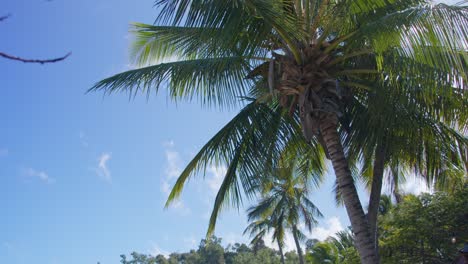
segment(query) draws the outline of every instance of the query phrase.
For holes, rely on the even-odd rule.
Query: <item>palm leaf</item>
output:
[[[150,95],[151,91],[158,92],[161,86],[166,86],[170,97],[174,100],[185,99],[190,100],[196,97],[204,104],[213,104],[221,106],[229,106],[239,103],[235,100],[244,93],[249,81],[244,79],[248,72],[249,66],[243,57],[228,57],[224,58],[210,58],[181,61],[161,64],[137,69],[124,72],[105,79],[99,82],[88,91],[102,90],[107,93],[125,91],[131,95],[135,95],[139,92]]]

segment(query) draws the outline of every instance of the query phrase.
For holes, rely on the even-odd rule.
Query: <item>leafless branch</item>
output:
[[[0,52],[0,57],[3,57],[7,59],[18,61],[25,63],[39,63],[37,64],[53,63],[58,62],[64,60],[72,54],[71,52],[68,53],[64,56],[56,58],[50,59],[41,60],[39,59],[27,59],[15,56],[10,55],[2,52]]]
[[[56,58],[50,59],[28,59],[15,56],[0,52],[0,57],[2,57],[10,60],[19,61],[25,63],[35,63],[40,64],[53,63],[65,60],[68,57],[73,53],[69,52],[64,56]],[[12,14],[6,14],[8,15],[0,16],[0,22],[2,22],[12,16],[10,15]]]
[[[8,15],[0,16],[0,22],[2,22],[7,19],[12,15],[10,14],[6,14]]]

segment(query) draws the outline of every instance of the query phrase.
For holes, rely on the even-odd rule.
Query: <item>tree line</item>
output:
[[[399,263],[451,264],[459,256],[458,251],[468,239],[468,213],[465,208],[468,203],[468,183],[464,188],[458,189],[451,193],[439,192],[432,194],[425,193],[418,196],[412,195],[405,195],[399,203],[393,202],[390,196],[383,195],[378,217],[379,225],[379,240],[382,263],[388,264]],[[221,238],[213,236],[208,239],[202,239],[197,249],[182,253],[172,253],[167,256],[161,255],[153,256],[133,252],[129,256],[121,255],[121,264],[261,264],[279,264],[283,261],[280,250],[265,246],[265,239],[273,239],[271,236],[252,240],[251,244],[235,243],[223,247]],[[359,255],[354,243],[354,236],[350,228],[339,232],[323,241],[315,239],[304,239],[300,242],[305,245],[304,252],[305,263],[312,264],[328,263],[333,264],[360,264]],[[300,263],[298,252],[294,250],[284,253],[284,263],[291,264]]]

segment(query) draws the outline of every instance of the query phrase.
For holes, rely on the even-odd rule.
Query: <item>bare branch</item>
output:
[[[58,62],[64,60],[72,54],[71,52],[68,53],[64,56],[52,59],[38,60],[40,59],[26,59],[14,56],[1,52],[0,53],[0,57],[3,57],[7,59],[18,61],[25,63],[39,63],[37,64],[53,63]]]
[[[68,53],[64,56],[56,58],[50,59],[43,59],[45,60],[39,59],[28,59],[15,56],[0,52],[0,57],[2,57],[10,60],[19,61],[25,63],[36,63],[40,64],[53,63],[65,60],[68,57],[73,53],[70,52]],[[11,17],[11,14],[6,14],[8,15],[0,16],[0,22],[2,22],[6,20]]]
[[[0,16],[0,22],[2,22],[12,16],[10,15],[12,14],[6,14],[8,15]]]

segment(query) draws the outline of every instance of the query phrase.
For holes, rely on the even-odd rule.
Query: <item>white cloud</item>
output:
[[[166,177],[170,179],[178,177],[182,171],[182,169],[180,165],[181,161],[179,153],[173,150],[166,149],[166,157],[167,165],[165,171]]]
[[[185,244],[187,248],[193,249],[197,247],[197,241],[193,235],[190,235],[190,236],[183,239],[184,243]]]
[[[171,190],[171,186],[169,184],[166,180],[163,180],[161,188],[162,192],[166,195],[169,195]]]
[[[163,145],[165,148],[166,164],[164,172],[164,176],[162,180],[161,187],[162,192],[166,197],[170,194],[171,188],[175,182],[176,178],[181,174],[182,170],[181,166],[182,162],[179,152],[175,151],[174,148],[175,145],[173,141],[163,142]],[[176,209],[179,214],[186,215],[191,213],[190,208],[187,207],[180,198],[171,203],[170,208]]]
[[[245,237],[244,237],[238,233],[230,232],[227,233],[220,236],[222,238],[222,242],[227,245],[227,244],[231,244],[232,245],[236,243],[245,243],[247,244],[251,242],[249,241],[247,241]]]
[[[176,145],[175,144],[173,140],[171,140],[163,142],[163,146],[166,148],[172,148]]]
[[[86,134],[84,133],[86,132],[80,131],[79,134],[79,138],[82,146],[84,147],[88,147],[89,145]]]
[[[108,162],[111,158],[111,153],[103,153],[99,156],[98,161],[98,167],[96,168],[96,172],[98,176],[109,182],[111,182],[112,178],[111,177],[111,173],[109,169],[107,164]]]
[[[334,216],[326,220],[326,224],[325,227],[320,226],[313,228],[310,236],[311,238],[315,238],[322,241],[326,239],[326,238],[330,236],[334,236],[338,231],[344,230],[343,226],[340,221],[338,217]]]
[[[167,259],[168,258],[170,253],[168,251],[164,250],[161,249],[158,244],[152,241],[150,241],[151,246],[149,251],[147,252],[152,256],[164,255]]]
[[[190,208],[189,208],[184,204],[182,200],[179,199],[174,201],[170,204],[170,208],[176,209],[179,214],[185,216],[185,215],[189,215],[191,212]]]
[[[211,166],[207,169],[211,176],[207,181],[208,185],[208,186],[213,194],[215,194],[218,192],[219,188],[221,185],[227,170],[228,169],[224,166],[219,167]]]
[[[32,178],[36,178],[42,181],[43,182],[50,184],[55,182],[55,179],[51,178],[46,172],[42,171],[38,171],[32,168],[24,168],[26,169],[22,169],[22,174],[27,177]]]
[[[311,238],[315,238],[322,241],[330,236],[334,236],[338,232],[344,229],[340,221],[337,217],[332,217],[327,219],[325,223],[325,227],[320,226],[313,228],[311,234],[306,230],[304,225],[300,225],[299,228],[307,237]],[[295,243],[294,238],[290,231],[285,234],[284,249],[285,252],[295,250],[296,252],[296,247]],[[265,242],[266,246],[273,248],[278,249],[277,242],[272,242],[272,238],[273,230],[267,234],[265,238]],[[306,244],[302,243],[301,244],[302,249],[304,250]]]
[[[285,235],[285,239],[284,244],[283,251],[286,252],[294,250],[296,250],[296,246],[294,240],[294,238],[291,232],[287,232]],[[273,243],[272,239],[273,231],[270,231],[265,237],[264,239],[265,245],[271,248],[278,250],[277,242],[275,240]],[[304,245],[302,245],[302,248],[304,248]]]
[[[0,148],[0,157],[3,157],[8,156],[9,152],[9,150],[5,148]]]
[[[212,210],[216,195],[221,185],[227,170],[228,169],[224,166],[215,167],[217,166],[211,166],[207,168],[205,182],[197,184],[198,190],[197,190],[200,194],[202,198],[203,203],[206,207],[202,213],[201,213],[200,217],[205,220],[209,220],[211,216]]]
[[[407,178],[405,182],[401,188],[404,193],[411,193],[417,195],[421,194],[422,193],[430,193],[431,191],[427,184],[425,180],[415,176],[412,176]]]

